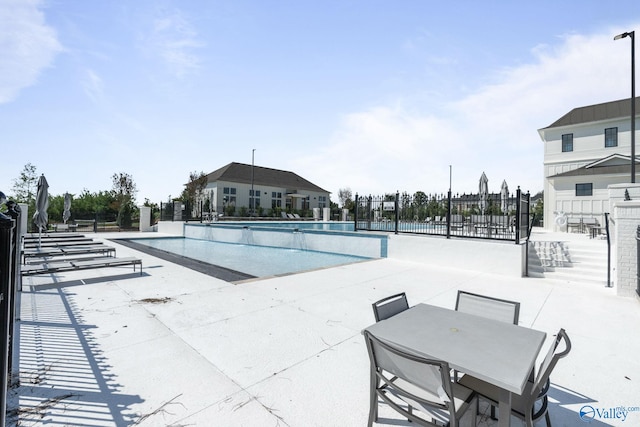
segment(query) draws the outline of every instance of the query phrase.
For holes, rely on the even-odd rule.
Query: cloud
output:
[[[38,0],[4,0],[0,6],[0,70],[0,103],[8,103],[17,98],[21,90],[35,84],[41,72],[52,64],[57,54],[63,50],[57,38],[55,30],[45,23],[44,15],[40,9],[42,2]]]
[[[399,97],[394,105],[381,105],[346,115],[331,142],[318,156],[309,156],[296,165],[306,170],[312,182],[323,182],[335,196],[339,189],[348,187],[361,194],[377,194],[404,191],[446,192],[449,186],[449,164],[453,171],[454,192],[476,192],[479,176],[485,171],[490,181],[490,191],[498,191],[504,179],[514,191],[519,186],[534,193],[543,188],[543,146],[536,129],[545,127],[573,108],[629,97],[630,65],[629,44],[614,40],[612,36],[624,30],[608,28],[594,35],[567,35],[559,37],[557,45],[532,47],[533,60],[528,63],[496,70],[491,78],[493,83],[481,87],[472,94],[453,101],[438,111],[423,111],[404,104],[411,96]]]
[[[85,72],[81,82],[81,84],[85,93],[94,103],[98,103],[102,99],[104,90],[104,84],[102,78],[94,71],[88,68]]]
[[[151,30],[147,36],[143,37],[146,46],[152,54],[162,59],[172,74],[180,79],[199,70],[201,63],[200,57],[194,51],[205,46],[199,37],[197,32],[181,11],[175,9],[171,11],[161,11],[153,21]]]

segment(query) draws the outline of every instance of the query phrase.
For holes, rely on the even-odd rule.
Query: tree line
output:
[[[115,222],[121,228],[131,228],[134,221],[138,219],[138,211],[135,198],[137,189],[132,177],[129,173],[120,172],[112,174],[112,189],[93,192],[85,189],[79,194],[71,194],[72,201],[70,221],[89,219],[93,220],[98,219]],[[18,178],[14,179],[12,189],[8,197],[18,203],[26,204],[28,208],[28,213],[31,217],[35,211],[37,187],[39,176],[36,165],[27,162]],[[62,223],[63,219],[65,194],[57,195],[49,194],[49,205],[47,211],[50,223]]]

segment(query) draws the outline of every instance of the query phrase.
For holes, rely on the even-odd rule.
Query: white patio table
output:
[[[499,387],[501,391],[499,402],[499,426],[509,426],[511,417],[502,414],[511,414],[511,404],[512,394],[520,395],[523,391],[539,352],[546,338],[546,333],[528,328],[426,304],[419,304],[388,319],[375,323],[365,329],[378,338],[417,355],[447,361],[452,368],[483,380]]]

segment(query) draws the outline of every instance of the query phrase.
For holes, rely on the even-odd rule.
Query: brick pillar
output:
[[[614,257],[615,269],[614,280],[617,287],[617,295],[631,297],[636,295],[637,279],[637,246],[636,235],[637,229],[640,224],[640,199],[628,200],[615,201],[613,204],[613,221],[615,225],[612,231],[614,235],[615,247],[615,259]]]

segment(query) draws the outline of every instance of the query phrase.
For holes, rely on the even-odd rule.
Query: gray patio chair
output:
[[[512,414],[525,421],[526,426],[533,427],[533,423],[544,416],[547,426],[551,427],[550,417],[548,411],[548,399],[547,395],[550,385],[550,375],[559,360],[567,355],[571,349],[571,343],[569,338],[564,329],[560,329],[542,364],[534,381],[528,381],[522,395],[513,395],[512,400]],[[500,392],[499,388],[476,378],[466,375],[459,382],[495,404],[497,404]],[[561,341],[564,341],[565,350],[557,351]],[[498,416],[507,416],[502,414]]]
[[[463,291],[459,290],[457,296],[455,310],[483,317],[510,323],[517,325],[519,318],[520,303],[516,302]]]
[[[389,318],[409,308],[408,301],[405,292],[386,297],[372,304],[374,314],[376,322]]]
[[[405,353],[400,349],[378,339],[366,330],[364,334],[371,365],[369,427],[378,420],[378,410],[379,398],[400,414],[418,425],[431,427],[446,425],[453,427],[459,426],[460,420],[475,397],[475,392],[452,381],[449,373],[450,368],[447,362],[425,358]],[[476,425],[476,412],[471,410],[473,419],[472,426]]]
[[[479,316],[509,323],[518,324],[519,316],[520,303],[459,290],[457,296],[455,310]],[[491,404],[491,418],[495,419],[495,405]],[[454,370],[454,380],[458,382],[458,372]]]

